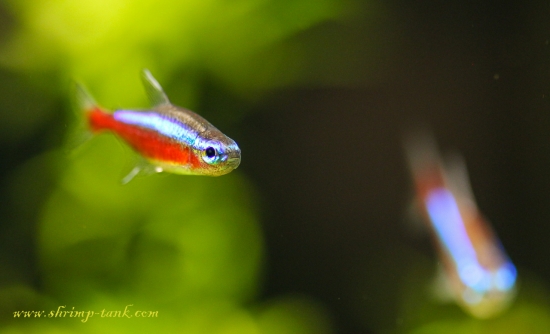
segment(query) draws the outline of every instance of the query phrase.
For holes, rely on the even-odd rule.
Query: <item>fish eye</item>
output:
[[[206,163],[211,164],[217,163],[219,159],[219,154],[217,150],[214,147],[210,146],[209,145],[202,153],[202,158]]]
[[[206,147],[205,153],[208,158],[214,158],[216,154],[216,150],[212,147],[208,147],[207,149]]]

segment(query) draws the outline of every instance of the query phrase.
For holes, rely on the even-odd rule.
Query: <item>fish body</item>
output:
[[[439,157],[433,141],[427,138],[418,138],[410,139],[407,145],[407,153],[416,191],[416,201],[420,214],[432,233],[444,271],[445,279],[451,295],[458,304],[475,317],[486,318],[496,315],[507,307],[515,294],[517,275],[516,269],[504,250],[500,242],[487,221],[477,208],[469,183],[465,164],[457,157],[444,163]]]
[[[93,100],[81,87],[78,91],[80,106],[84,113],[87,124],[92,133],[111,131],[121,138],[145,159],[154,172],[167,172],[179,174],[217,176],[226,174],[237,168],[240,163],[241,152],[236,142],[225,135],[201,116],[187,109],[171,104],[161,87],[148,70],[143,70],[142,77],[145,87],[152,104],[152,108],[148,110],[137,110],[121,109],[110,112],[98,106]],[[124,181],[129,181],[135,174],[139,173],[143,166],[138,166]]]

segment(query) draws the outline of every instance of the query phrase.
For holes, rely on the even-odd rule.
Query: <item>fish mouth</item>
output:
[[[226,163],[228,167],[232,169],[236,169],[240,164],[241,159],[239,154],[238,156],[228,157],[228,159]]]
[[[235,169],[240,165],[241,157],[241,151],[235,143],[235,147],[231,147],[233,148],[227,152],[226,168]]]
[[[236,157],[228,157],[226,161],[223,164],[220,169],[218,169],[213,173],[209,175],[215,176],[219,176],[224,175],[229,173],[238,167],[240,163],[240,157],[238,156]]]
[[[226,146],[226,152],[225,150],[226,158],[223,168],[224,169],[224,173],[227,173],[234,169],[235,169],[240,165],[241,159],[241,151],[237,144],[234,141],[230,140],[232,142]]]
[[[241,159],[240,157],[238,158],[231,158],[227,159],[227,165],[232,169],[238,168],[241,163]]]

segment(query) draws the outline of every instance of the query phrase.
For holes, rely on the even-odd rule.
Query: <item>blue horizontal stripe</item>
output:
[[[495,272],[490,271],[483,267],[478,261],[476,251],[466,231],[458,206],[454,197],[447,189],[439,188],[434,190],[428,195],[426,203],[428,212],[436,232],[444,246],[446,247],[457,266],[458,275],[464,284],[471,288],[477,293],[485,293],[493,288],[493,286],[502,291],[507,291],[513,288],[515,283],[517,274],[514,265],[508,260]]]
[[[137,125],[157,132],[165,136],[184,143],[188,145],[192,145],[197,137],[197,132],[190,127],[174,119],[169,118],[156,112],[146,112],[126,110],[119,110],[114,112],[113,116],[115,120],[127,124]]]

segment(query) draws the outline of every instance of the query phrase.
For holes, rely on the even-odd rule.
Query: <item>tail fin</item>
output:
[[[404,147],[407,160],[413,179],[417,180],[421,177],[427,178],[425,177],[432,175],[434,183],[438,178],[442,184],[443,163],[438,150],[436,142],[432,134],[426,130],[420,131],[412,132],[404,139]]]
[[[84,87],[80,84],[75,82],[73,90],[74,90],[75,104],[77,108],[76,109],[80,112],[85,112],[93,109],[98,106],[93,98]]]
[[[435,188],[446,187],[445,171],[442,159],[435,139],[430,130],[424,127],[410,132],[404,137],[403,143],[406,159],[411,175],[414,192],[413,199],[407,210],[408,220],[412,226],[411,230],[416,232],[420,230],[420,226],[424,231],[425,223],[425,219],[422,207],[426,196]]]
[[[88,123],[88,113],[97,108],[97,104],[92,97],[82,85],[76,82],[73,83],[72,92],[73,99],[72,107],[74,111],[72,121],[68,131],[66,142],[66,150],[73,154],[78,147],[79,147],[91,138],[92,136]]]

